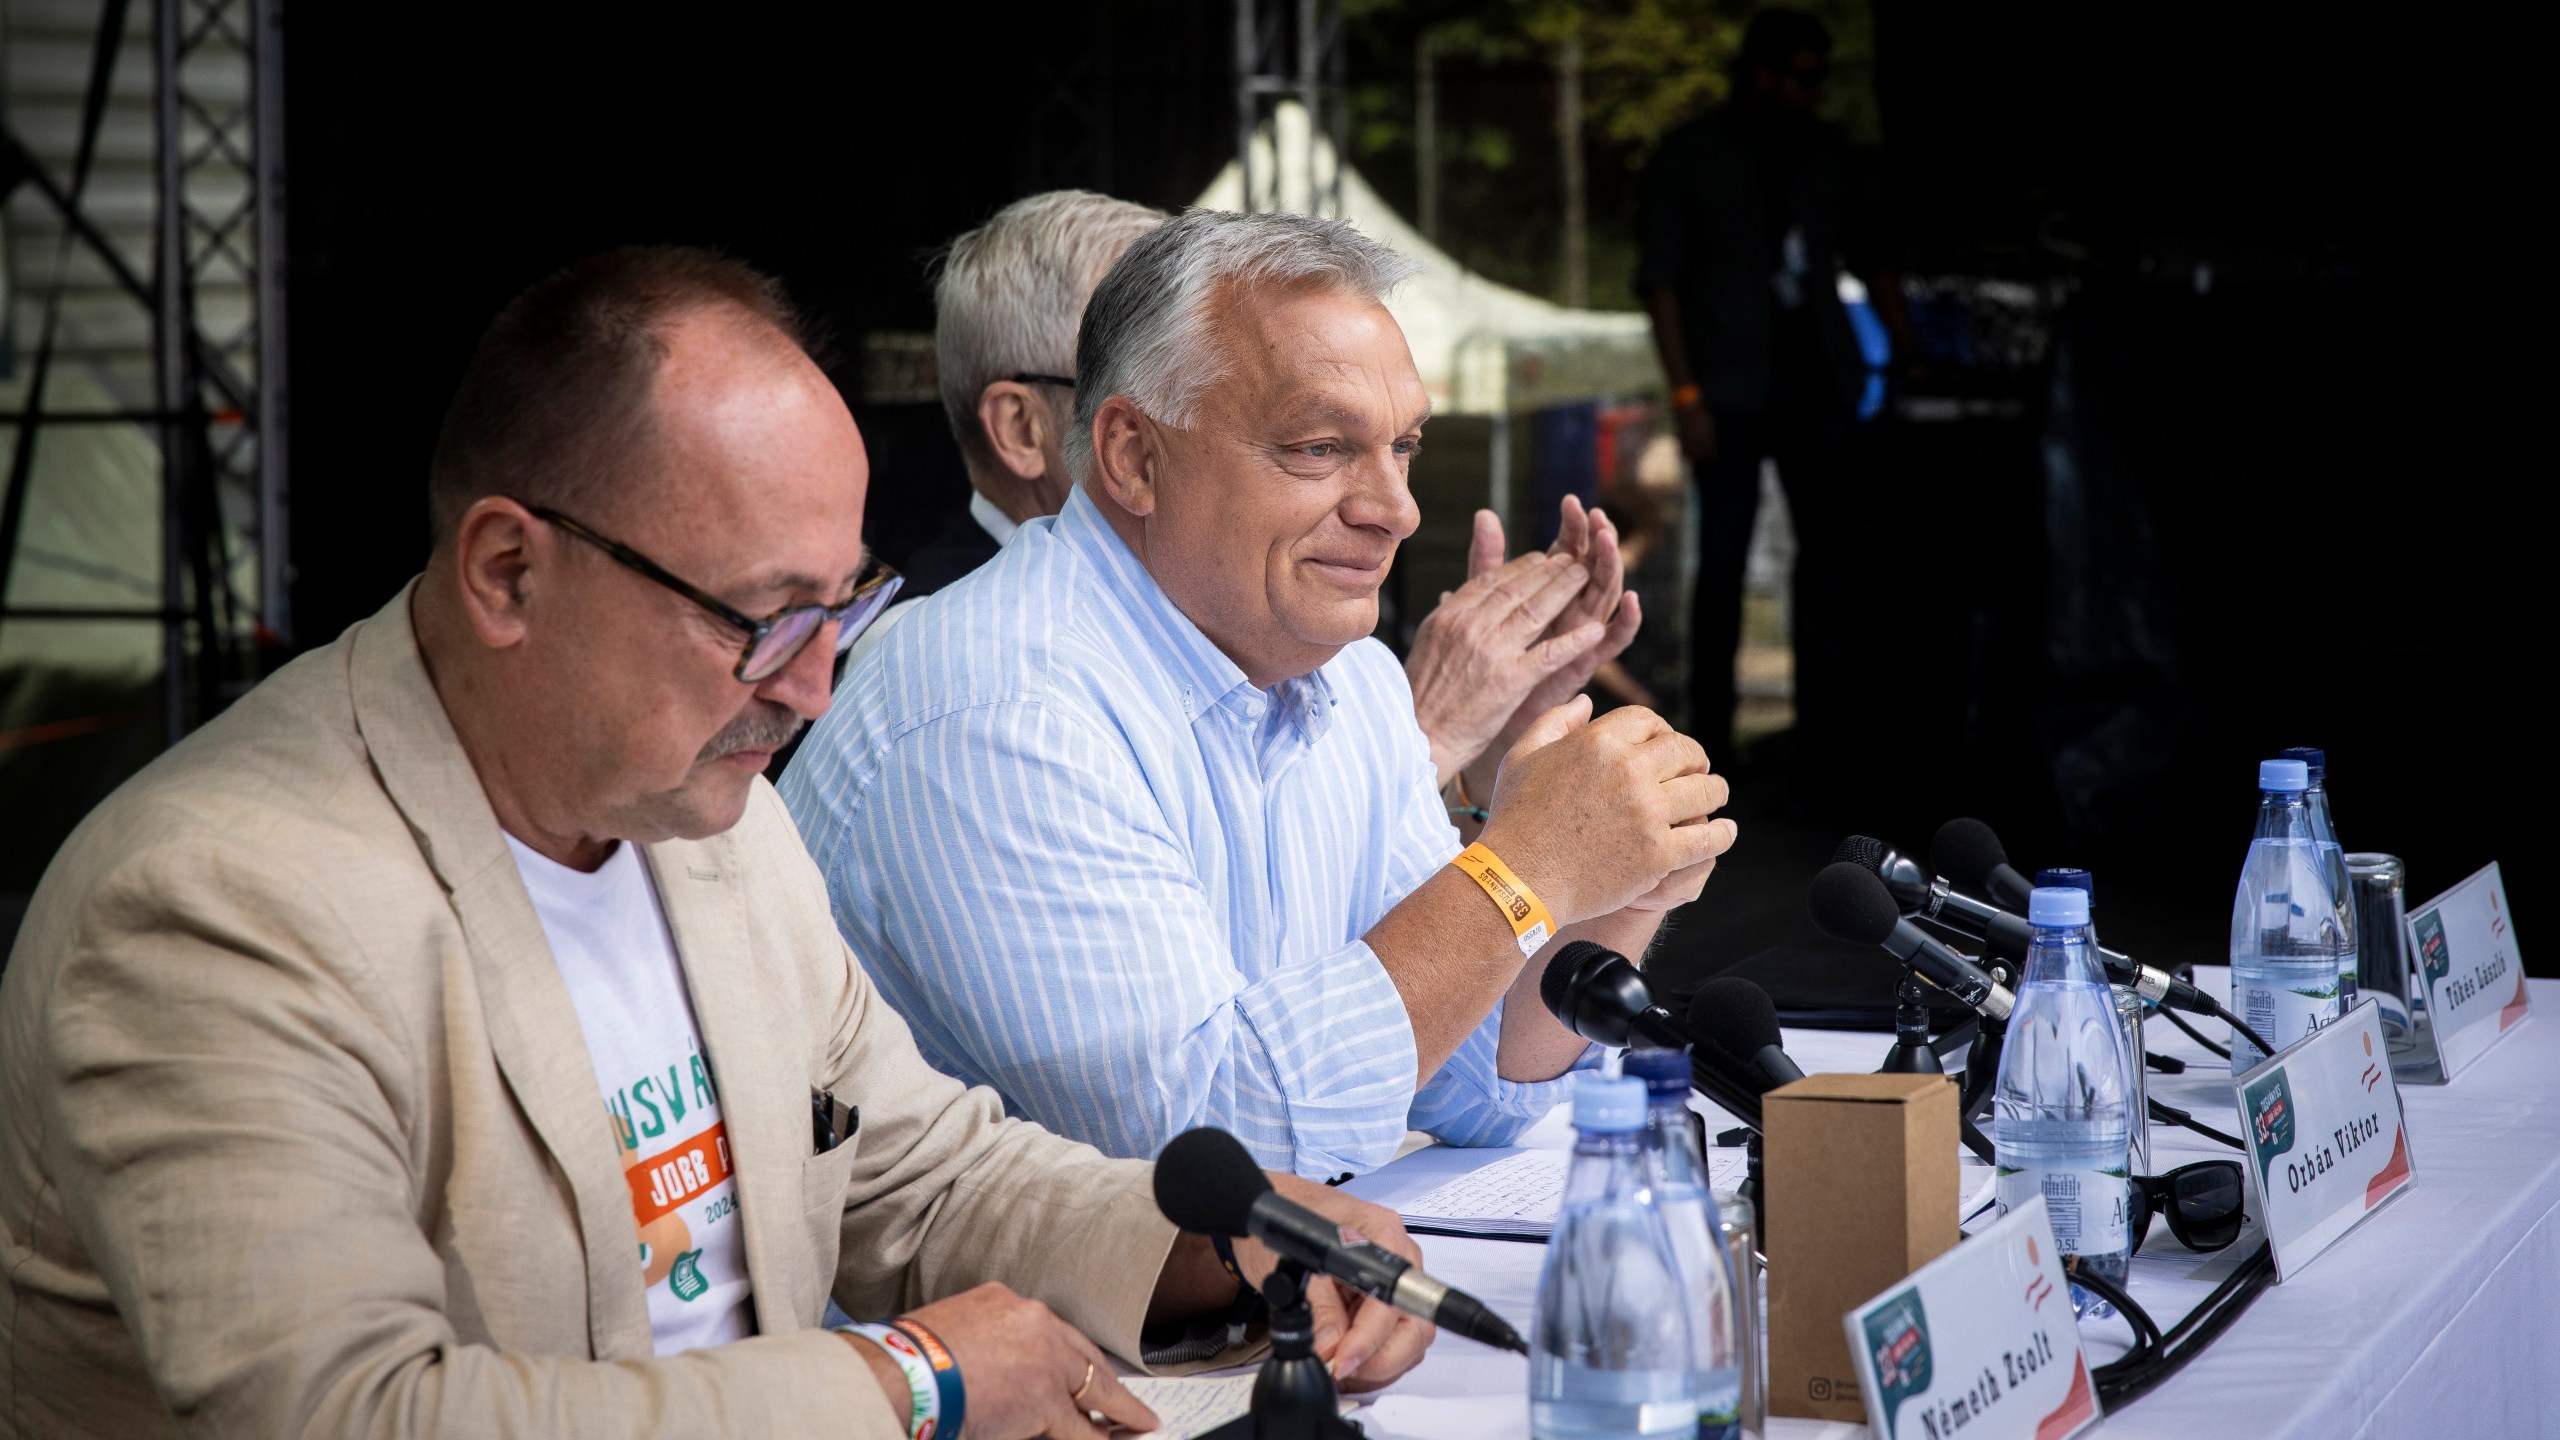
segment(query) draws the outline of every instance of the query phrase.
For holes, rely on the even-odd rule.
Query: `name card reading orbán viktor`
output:
[[[2039,1194],[1843,1318],[1869,1414],[1870,1434],[1880,1440],[2003,1440],[2066,1440],[2098,1422],[2100,1413],[2044,1200]]]
[[[2291,1278],[2369,1213],[2404,1190],[2414,1179],[2403,1119],[2375,1000],[2366,999],[2347,1015],[2233,1079],[2249,1150],[2248,1165],[2280,1279]]]
[[[2529,1014],[2528,990],[2498,866],[2494,862],[2427,903],[2411,910],[2407,921],[2410,952],[2423,977],[2424,995],[2443,1079],[2448,1080]]]

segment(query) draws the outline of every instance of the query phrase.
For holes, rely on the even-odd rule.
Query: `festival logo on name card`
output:
[[[2430,1024],[2443,1078],[2448,1080],[2529,1014],[2529,994],[2498,866],[2493,862],[2426,904],[2412,909],[2407,923],[2409,944],[2419,960]]]
[[[2369,1213],[2405,1189],[2413,1177],[2400,1104],[2381,1031],[2379,1006],[2369,998],[2344,1017],[2235,1079],[2259,1202],[2280,1279],[2290,1278]]]
[[[1884,1440],[2003,1440],[2067,1440],[2097,1422],[2100,1413],[2044,1200],[2039,1194],[1843,1319],[1869,1413],[1870,1433]]]

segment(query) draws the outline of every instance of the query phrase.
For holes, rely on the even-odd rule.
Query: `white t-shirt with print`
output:
[[[747,1337],[754,1333],[735,1182],[716,1092],[683,974],[653,883],[637,847],[623,842],[595,873],[581,873],[544,857],[510,836],[506,837],[575,1007],[628,1181],[656,1353],[668,1354]]]

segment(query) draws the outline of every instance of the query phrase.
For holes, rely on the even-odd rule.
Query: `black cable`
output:
[[[2264,1243],[2201,1304],[2170,1330],[2158,1351],[2133,1364],[2134,1352],[2091,1373],[2102,1404],[2111,1414],[2136,1400],[2175,1374],[2216,1339],[2247,1310],[2275,1278],[2271,1250]]]
[[[2228,1048],[2206,1037],[2195,1026],[2176,1011],[2163,1008],[2157,1012],[2215,1056],[2227,1060],[2231,1056]]]
[[[2152,1120],[2186,1128],[2235,1149],[2246,1149],[2240,1139],[2198,1121],[2190,1113],[2156,1100],[2148,1100],[2148,1106]]]
[[[2247,1038],[2259,1051],[2262,1058],[2277,1053],[2279,1048],[2271,1044],[2226,1007],[2205,997],[2213,1006],[2214,1016],[2226,1022],[2236,1034]]]
[[[2112,1304],[2134,1331],[2135,1341],[2127,1356],[2152,1353],[2162,1342],[2161,1332],[2147,1312],[2117,1283],[2081,1266],[2081,1256],[2067,1257],[2065,1268],[2068,1281]],[[2123,1364],[2121,1358],[2112,1364]]]

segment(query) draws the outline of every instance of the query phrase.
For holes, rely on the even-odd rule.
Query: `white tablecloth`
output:
[[[2410,1436],[2430,1440],[2560,1435],[2560,1008],[2560,981],[2531,981],[2536,1015],[2448,1086],[2403,1086],[2416,1184],[2289,1281],[2270,1287],[2231,1329],[2175,1376],[2104,1423],[2107,1436],[2224,1437]],[[1526,1361],[1444,1335],[1424,1362],[1359,1417],[1382,1440],[1526,1440]],[[1427,1266],[1437,1276],[1478,1296],[1528,1334],[1543,1247],[1515,1242],[1423,1237]],[[2181,1252],[2155,1219],[2153,1237],[2134,1263],[2131,1290],[2163,1327],[2176,1323],[2255,1242],[2249,1237],[2217,1257]],[[2151,1021],[2148,1046],[2196,1066],[2181,1077],[2150,1076],[2151,1096],[2236,1133],[2227,1069],[2162,1020]],[[1429,1147],[1350,1184],[1350,1189],[1393,1206],[1502,1153]],[[1789,1030],[1786,1046],[1806,1070],[1873,1070],[1889,1044],[1889,1036]],[[2153,1127],[2153,1170],[2234,1152],[2184,1130]],[[1859,1435],[1865,1427],[1773,1417],[1771,1440]],[[2114,1321],[2085,1328],[2093,1364],[2120,1354],[2130,1335]],[[1569,1146],[1571,1130],[1559,1112],[1523,1138],[1530,1145]],[[2198,982],[2212,989],[2227,982],[2226,971],[2203,969]]]

